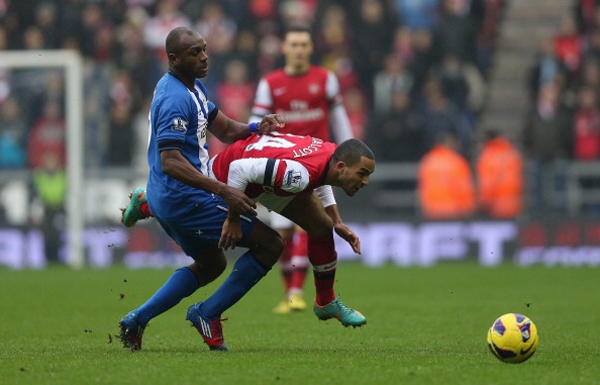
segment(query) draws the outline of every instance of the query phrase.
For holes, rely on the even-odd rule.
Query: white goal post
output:
[[[19,68],[45,68],[58,67],[64,69],[66,84],[66,130],[68,193],[66,201],[68,262],[71,267],[80,268],[84,266],[83,239],[84,216],[82,187],[83,173],[83,132],[84,128],[83,119],[84,102],[83,91],[83,60],[78,52],[70,50],[31,50],[29,51],[0,51],[0,67]]]

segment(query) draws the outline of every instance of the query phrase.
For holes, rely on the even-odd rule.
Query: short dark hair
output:
[[[187,27],[176,27],[170,31],[166,38],[165,47],[167,55],[171,53],[178,54],[181,49],[180,43],[181,39],[181,36],[186,35],[195,35],[199,33],[194,30]]]
[[[307,25],[303,24],[294,24],[287,27],[286,28],[283,35],[284,41],[287,36],[288,33],[300,32],[307,33],[312,37],[312,32],[311,28]]]
[[[369,159],[375,160],[375,156],[373,152],[365,143],[358,139],[353,138],[345,141],[338,145],[333,154],[332,158],[335,162],[339,161],[343,161],[346,165],[351,166],[359,162],[361,157],[365,157]]]

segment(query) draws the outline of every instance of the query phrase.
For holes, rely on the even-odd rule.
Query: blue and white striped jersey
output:
[[[211,198],[212,194],[189,186],[163,173],[160,152],[164,150],[175,149],[180,150],[184,157],[201,173],[208,176],[207,167],[209,156],[206,140],[207,128],[215,118],[218,111],[213,103],[208,100],[206,89],[200,81],[196,78],[194,91],[190,90],[170,72],[163,76],[156,86],[150,109],[149,118],[150,135],[149,140],[148,159],[150,170],[147,186],[147,193],[150,206],[153,212],[158,216],[162,213],[167,213],[171,216],[177,214],[178,208],[183,209],[176,203],[192,197],[196,200],[203,197]]]

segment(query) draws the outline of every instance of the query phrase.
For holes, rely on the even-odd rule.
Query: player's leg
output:
[[[333,235],[333,222],[326,212],[321,203],[314,194],[300,194],[295,197],[280,213],[299,225],[308,233],[308,256],[312,265],[316,291],[316,297],[313,309],[316,315],[321,319],[337,318],[345,326],[363,326],[366,322],[366,318],[360,313],[342,304],[335,295],[334,286],[337,264],[337,255]]]
[[[276,231],[257,220],[250,234],[241,241],[238,246],[250,248],[235,263],[229,276],[213,294],[204,301],[191,306],[188,310],[187,319],[191,321],[211,350],[227,350],[222,334],[221,317],[223,313],[237,302],[257,283],[262,279],[277,261],[283,247],[283,241]]]
[[[303,289],[309,265],[308,252],[307,248],[308,238],[307,234],[303,229],[296,225],[295,234],[294,232],[292,252],[290,260],[291,268],[291,277],[288,292],[288,301],[290,309],[296,311],[305,310],[307,306],[303,296]]]
[[[174,272],[158,291],[157,291],[143,304],[138,308],[130,312],[121,320],[119,324],[121,332],[119,337],[125,346],[131,349],[132,351],[141,349],[142,343],[142,336],[145,329],[150,320],[170,309],[179,303],[182,299],[187,297],[194,293],[198,288],[210,282],[206,278],[202,285],[198,280],[195,271],[199,270],[195,262],[188,266],[180,268]],[[213,274],[213,280],[219,275]]]
[[[185,235],[186,231],[198,228],[194,223],[189,224],[189,230],[186,230],[186,223],[182,221],[176,226],[158,219],[163,228],[183,249],[189,255],[202,255],[189,265],[176,270],[171,276],[146,302],[136,309],[131,311],[119,322],[120,332],[119,337],[122,343],[133,351],[141,349],[142,343],[142,336],[146,326],[150,320],[170,309],[176,305],[184,298],[188,297],[200,287],[204,286],[219,277],[226,267],[227,262],[223,251],[217,247],[205,241],[202,242],[201,253],[193,236]]]
[[[288,219],[273,211],[269,211],[269,220],[270,226],[278,232],[284,241],[285,245],[282,253],[279,258],[279,266],[284,285],[284,298],[273,310],[274,313],[281,314],[287,313],[291,311],[289,300],[289,292],[291,287],[293,271],[293,267],[291,259],[294,245],[293,241],[294,237],[295,224]]]
[[[140,220],[146,219],[152,215],[149,208],[146,195],[146,190],[143,188],[137,188],[130,193],[129,198],[130,200],[127,206],[120,209],[122,214],[121,217],[121,221],[125,227],[133,227]]]

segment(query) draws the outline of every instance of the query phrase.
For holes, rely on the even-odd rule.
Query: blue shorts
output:
[[[167,219],[159,213],[154,212],[154,206],[150,203],[150,208],[153,213],[160,224],[170,237],[174,239],[182,249],[186,255],[193,257],[201,254],[205,248],[217,246],[220,238],[223,225],[227,217],[227,206],[223,200],[218,195],[213,195],[210,199],[203,198],[195,201],[192,197],[181,201],[178,205],[178,215],[172,215],[166,214]],[[248,236],[253,229],[257,221],[256,217],[242,215],[240,221],[243,233],[242,240],[248,237]]]

